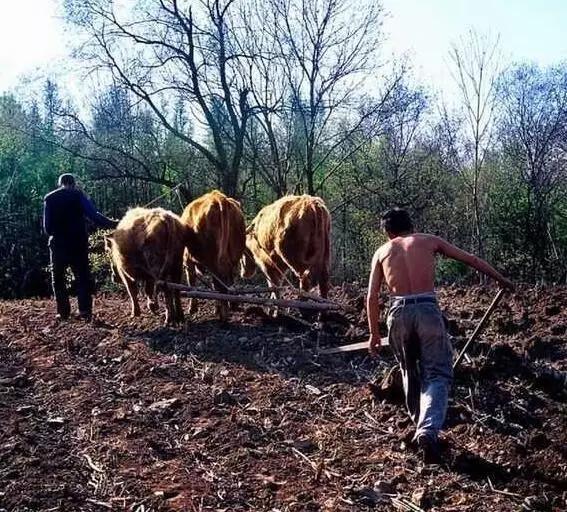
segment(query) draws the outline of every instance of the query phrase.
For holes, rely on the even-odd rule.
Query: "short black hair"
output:
[[[58,181],[59,186],[74,186],[75,184],[75,178],[72,174],[68,173],[67,173],[60,175]]]
[[[381,225],[384,230],[394,235],[399,235],[404,233],[413,232],[413,224],[409,214],[406,210],[396,207],[385,212],[381,218]]]

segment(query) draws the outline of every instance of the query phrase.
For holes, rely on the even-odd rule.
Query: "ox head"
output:
[[[252,251],[246,246],[243,254],[240,261],[240,273],[241,277],[246,279],[250,278],[254,276],[256,272],[256,263]]]

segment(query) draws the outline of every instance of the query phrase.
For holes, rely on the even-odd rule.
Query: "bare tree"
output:
[[[484,251],[482,211],[483,207],[482,190],[482,176],[486,156],[491,144],[493,132],[494,111],[496,103],[496,86],[500,71],[499,38],[493,38],[479,34],[472,29],[468,34],[457,43],[453,44],[450,53],[453,74],[460,92],[460,102],[464,111],[468,144],[468,159],[472,168],[472,177],[467,181],[471,191],[476,250],[483,257]]]
[[[356,6],[347,0],[268,0],[273,16],[273,38],[279,48],[283,70],[289,88],[288,107],[293,131],[292,136],[299,163],[297,187],[302,188],[304,182],[306,190],[310,194],[320,191],[325,175],[317,184],[316,175],[321,172],[337,150],[362,123],[361,118],[353,118],[350,123],[332,124],[346,107],[355,112],[363,81],[376,66],[376,52],[381,32],[381,4],[376,0],[370,0]]]
[[[550,220],[554,218],[553,211],[554,199],[567,195],[567,147],[565,143],[567,132],[567,67],[563,66],[544,70],[532,65],[520,65],[509,71],[500,82],[499,93],[502,101],[501,136],[504,142],[504,148],[518,166],[522,180],[528,187],[528,212],[529,218],[525,228],[529,231],[526,240],[532,245],[532,272],[534,278],[541,267],[546,270],[548,254],[551,248],[555,260],[562,260],[557,249]]]
[[[248,152],[246,156],[252,166],[257,168],[263,180],[278,198],[288,193],[289,180],[292,169],[292,118],[287,104],[292,95],[285,72],[284,60],[278,45],[278,36],[275,27],[275,14],[269,3],[258,0],[248,0],[239,2],[239,22],[245,32],[245,36],[238,38],[237,43],[241,52],[255,57],[248,60],[240,70],[242,78],[250,92],[253,102],[257,107],[257,114],[250,124],[247,134]]]
[[[240,79],[237,70],[248,57],[239,53],[233,41],[240,28],[232,24],[231,16],[234,0],[206,0],[188,3],[175,0],[146,0],[117,7],[111,0],[68,0],[67,7],[69,18],[85,29],[88,39],[80,54],[91,62],[94,68],[110,70],[114,81],[129,89],[138,99],[146,104],[169,131],[200,153],[216,171],[218,185],[230,195],[237,195],[247,124],[254,111],[248,102],[249,92]],[[200,122],[210,137],[210,145],[200,137],[180,131],[168,116],[163,106],[170,96],[181,97],[186,101],[193,117]]]
[[[407,165],[408,156],[417,137],[420,128],[423,123],[427,105],[427,98],[422,88],[412,88],[402,81],[392,94],[392,102],[395,106],[383,122],[384,138],[384,143],[381,147],[382,164],[386,175],[394,190],[402,188],[407,175],[411,170],[411,165]]]

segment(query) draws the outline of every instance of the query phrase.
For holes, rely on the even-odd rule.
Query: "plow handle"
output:
[[[505,292],[505,289],[500,289],[482,318],[472,334],[459,354],[453,365],[453,370],[457,367],[462,360],[465,354],[469,347],[472,343],[478,336],[480,332],[485,325],[490,316],[498,304],[502,297]]]

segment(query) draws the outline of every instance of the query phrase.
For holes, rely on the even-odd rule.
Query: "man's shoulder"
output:
[[[376,251],[374,257],[380,264],[391,251],[392,246],[392,242],[388,241],[380,246]]]
[[[437,238],[435,235],[428,233],[420,232],[411,233],[414,238],[428,239],[432,239]]]
[[[443,241],[443,239],[436,235],[431,234],[427,233],[414,233],[413,235],[414,239],[416,239],[421,242],[437,244],[441,241]]]
[[[79,190],[59,188],[52,191],[45,196],[44,199],[45,202],[57,202],[61,201],[65,202],[70,201],[82,201],[83,193]]]
[[[50,192],[44,196],[44,201],[47,201],[52,199],[60,195],[61,189],[58,188]]]

